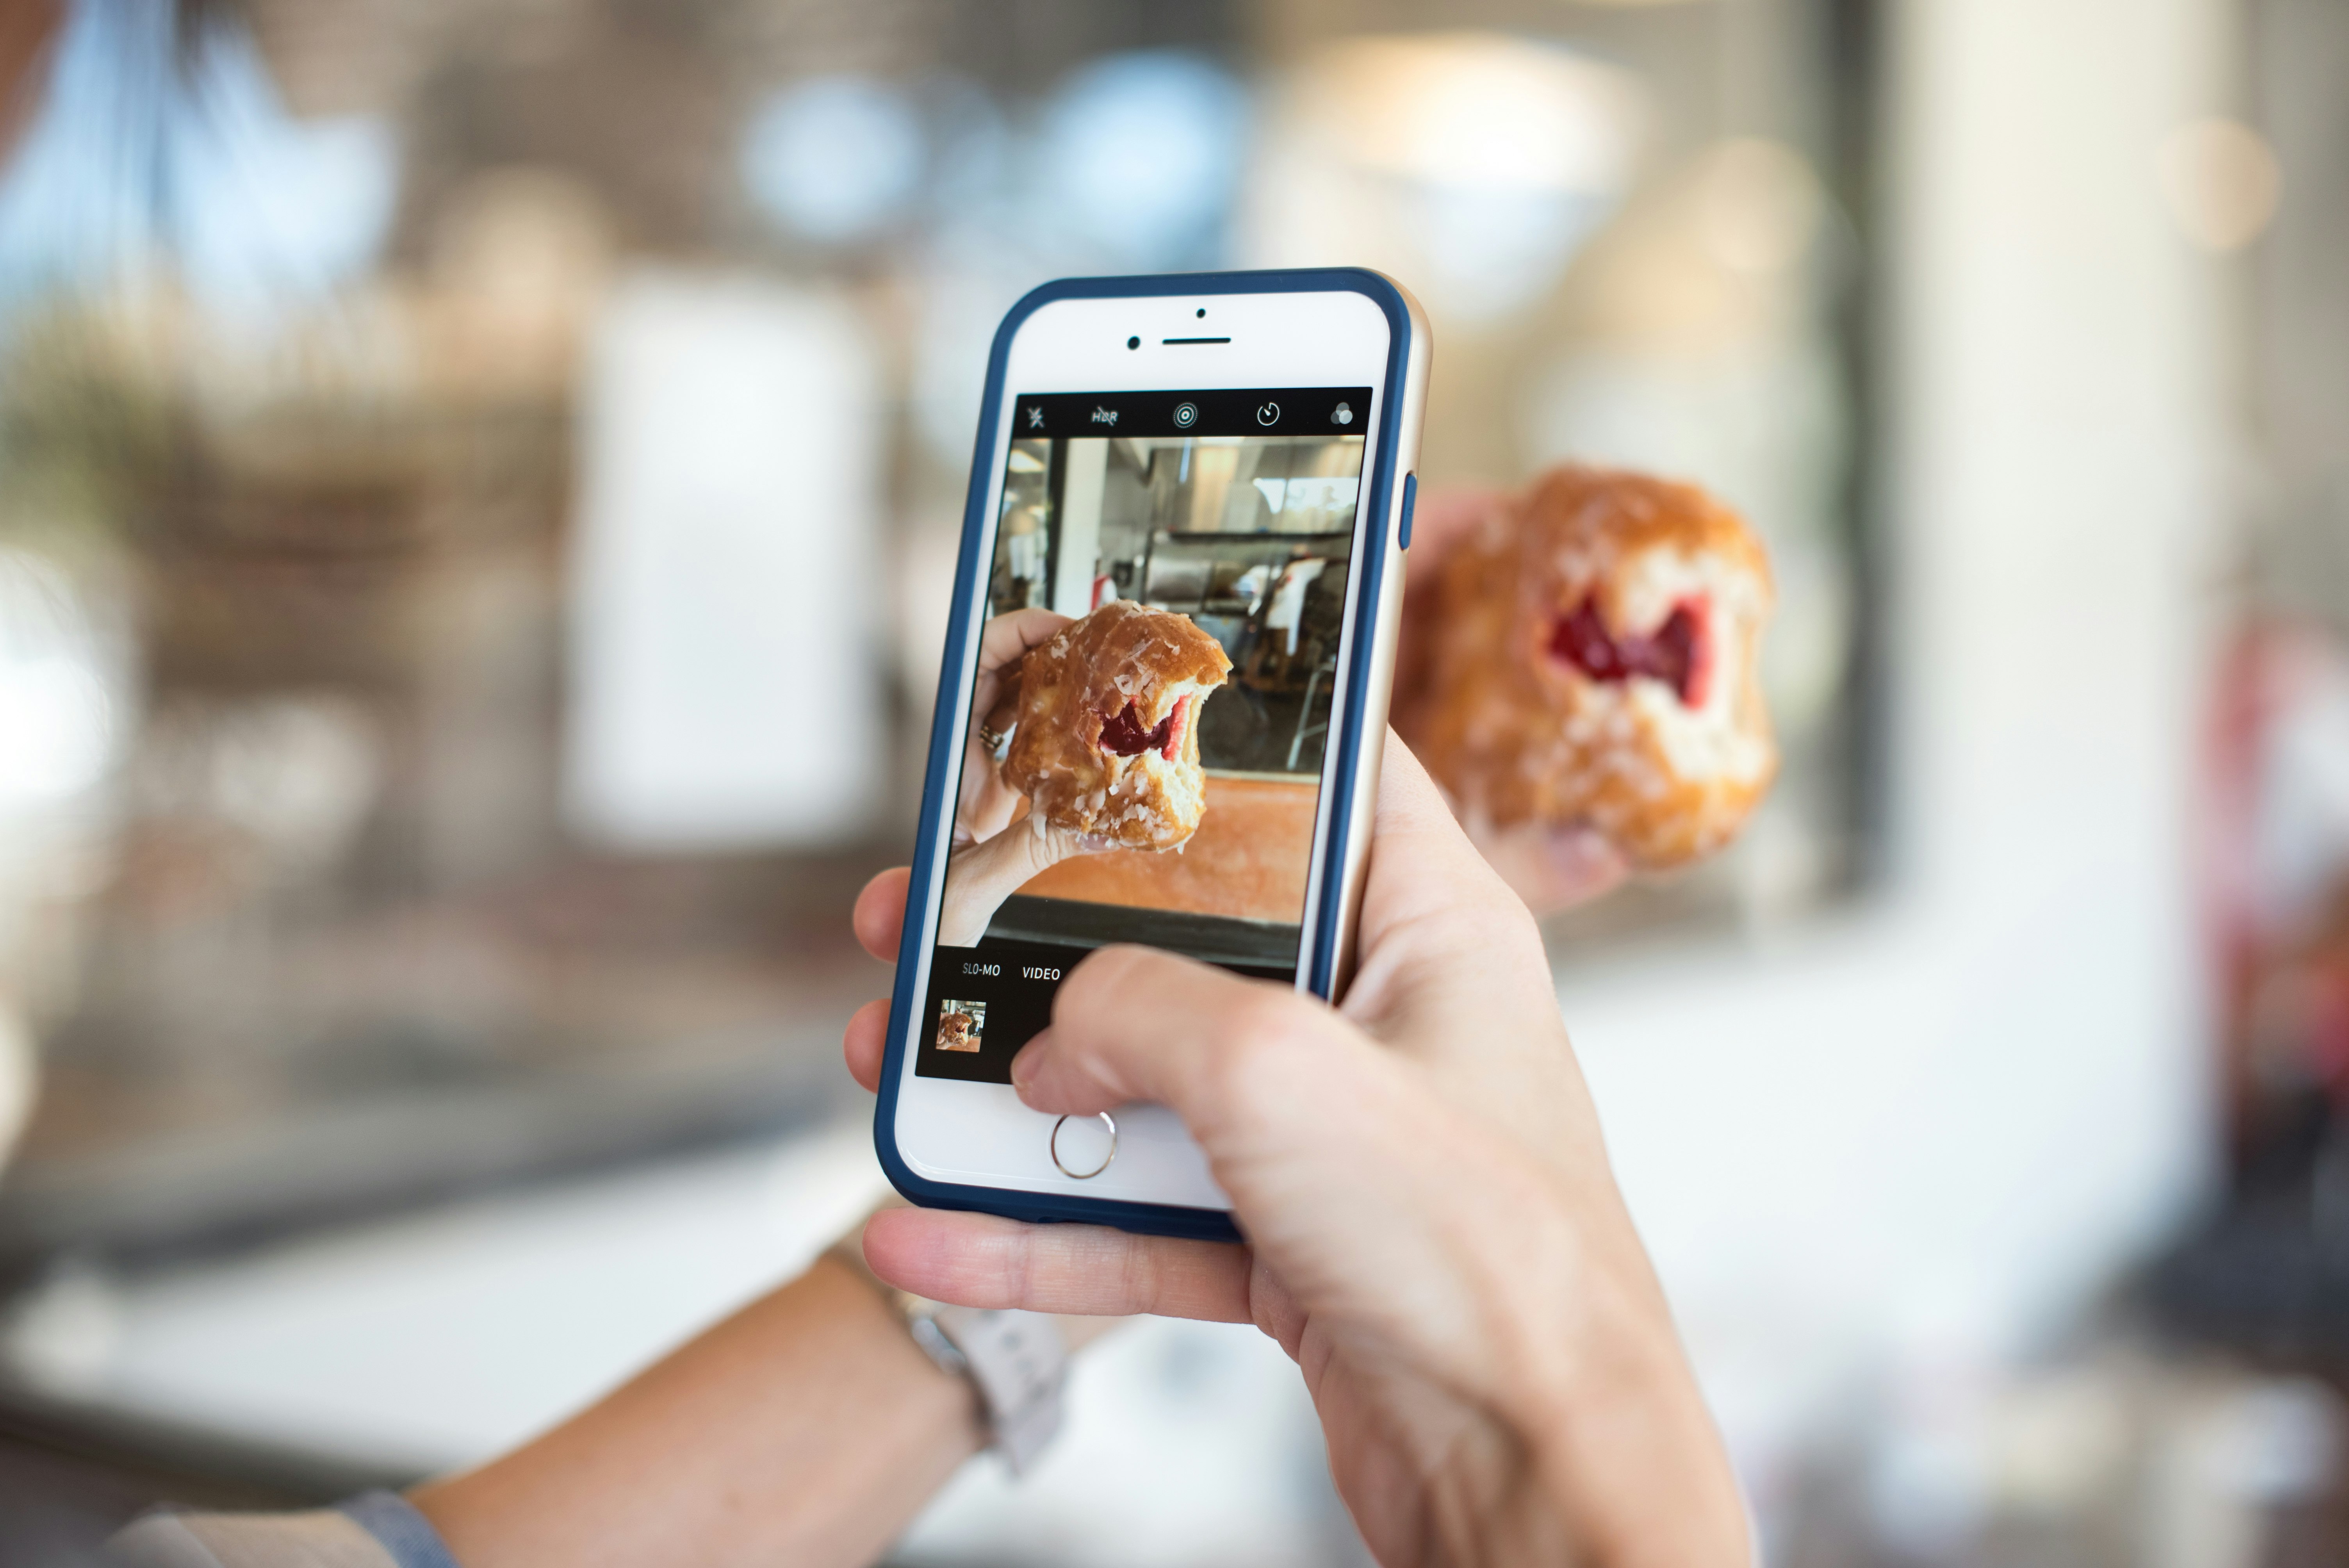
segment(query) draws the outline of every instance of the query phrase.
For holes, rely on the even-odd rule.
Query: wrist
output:
[[[882,1305],[939,1373],[964,1384],[973,1393],[988,1443],[1017,1474],[1023,1472],[1055,1438],[1062,1420],[1066,1378],[1073,1346],[1066,1320],[1032,1311],[978,1309],[930,1301],[898,1289],[874,1274],[864,1255],[861,1232],[843,1238],[825,1253],[823,1263],[854,1276],[874,1301]]]
[[[1500,1416],[1521,1445],[1535,1483],[1581,1561],[1599,1565],[1691,1564],[1739,1568],[1754,1561],[1749,1519],[1723,1445],[1680,1341],[1667,1305],[1625,1214],[1618,1236],[1595,1235],[1562,1218],[1554,1253],[1567,1267],[1537,1271],[1557,1292],[1524,1289],[1524,1272],[1509,1297],[1518,1309],[1510,1339],[1527,1375],[1508,1382]]]

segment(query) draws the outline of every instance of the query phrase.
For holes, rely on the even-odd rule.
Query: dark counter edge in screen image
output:
[[[1021,395],[1015,399],[1011,435],[1013,440],[1097,437],[1232,437],[1368,435],[1371,387],[1219,389]]]

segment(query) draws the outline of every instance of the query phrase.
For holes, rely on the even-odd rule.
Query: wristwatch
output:
[[[903,1320],[913,1340],[942,1371],[968,1379],[977,1392],[993,1445],[1015,1475],[1023,1473],[1057,1433],[1061,1423],[1069,1351],[1057,1322],[1049,1315],[1018,1310],[986,1310],[941,1304],[895,1288],[874,1275],[863,1256],[860,1229],[828,1248],[827,1254],[867,1282]]]

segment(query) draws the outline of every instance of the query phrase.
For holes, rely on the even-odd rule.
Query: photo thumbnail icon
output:
[[[939,1051],[976,1053],[980,1050],[987,1005],[983,1002],[947,999],[942,1002],[935,1045]]]

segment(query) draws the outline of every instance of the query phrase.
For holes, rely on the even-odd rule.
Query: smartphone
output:
[[[1333,999],[1347,981],[1381,753],[1431,343],[1423,313],[1398,284],[1368,270],[1335,269],[1064,280],[1036,289],[1006,316],[990,351],[875,1119],[877,1151],[895,1186],[914,1203],[1223,1240],[1237,1234],[1202,1152],[1164,1107],[1132,1104],[1098,1118],[1055,1118],[1026,1108],[1009,1085],[1011,1057],[1049,1022],[1057,985],[1094,947],[1140,942]],[[1195,823],[1179,849],[1101,848],[1108,835],[1061,831],[1057,780],[1098,765],[1161,780],[1165,811]],[[1048,713],[1017,701],[1030,663],[1092,646],[1097,676],[1052,686],[1067,700]],[[1112,647],[1181,646],[1197,680],[1171,698],[1143,674],[1102,668]],[[1089,620],[1105,638],[1122,617],[1150,635],[1051,645],[1061,631]],[[1108,712],[1128,688],[1153,709]]]

